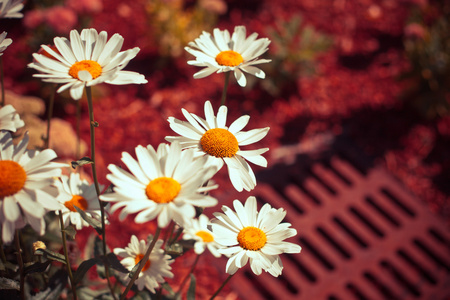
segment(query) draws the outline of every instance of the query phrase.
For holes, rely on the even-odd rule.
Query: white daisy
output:
[[[219,73],[224,72],[233,71],[238,84],[243,87],[246,86],[247,81],[242,71],[249,73],[259,78],[265,79],[265,73],[254,65],[263,63],[267,63],[271,61],[270,59],[259,59],[259,56],[266,52],[271,41],[267,38],[263,38],[257,39],[258,34],[254,33],[246,38],[246,30],[245,26],[236,26],[231,38],[228,30],[224,30],[214,29],[213,36],[207,32],[203,32],[195,41],[188,44],[191,47],[185,47],[185,50],[196,57],[196,60],[188,61],[188,64],[205,68],[194,74],[194,78],[202,78],[210,75],[215,72]]]
[[[94,184],[89,184],[87,180],[82,180],[79,173],[71,173],[70,178],[66,175],[61,176],[61,181],[57,181],[60,193],[57,199],[65,206],[62,210],[64,225],[67,226],[71,224],[75,225],[76,229],[79,230],[83,227],[90,226],[81,216],[77,211],[74,206],[76,206],[86,212],[87,216],[100,220],[101,216],[99,202]],[[100,190],[104,189],[100,186]],[[59,210],[55,213],[59,214]]]
[[[158,283],[162,283],[165,281],[163,277],[169,278],[173,278],[170,265],[173,261],[169,255],[165,255],[163,249],[160,248],[164,241],[158,240],[153,248],[148,260],[139,275],[138,279],[134,282],[140,291],[146,288],[153,293],[155,293],[155,288],[159,287]],[[139,241],[137,237],[133,235],[130,242],[126,248],[116,248],[112,251],[117,255],[123,258],[121,262],[124,267],[131,271],[133,267],[141,261],[147,251],[150,241],[148,244],[143,240]],[[128,274],[123,274],[123,280],[128,282],[130,279]]]
[[[3,54],[3,51],[12,43],[12,39],[8,38],[6,38],[7,32],[2,32],[4,33],[0,34],[0,56],[4,55]]]
[[[174,143],[170,145],[160,144],[156,152],[150,144],[147,148],[139,145],[136,149],[137,161],[126,152],[122,152],[122,160],[132,174],[112,164],[107,167],[112,173],[107,175],[107,179],[114,185],[114,192],[99,196],[102,201],[117,202],[111,206],[111,212],[123,207],[119,217],[122,221],[129,214],[139,212],[135,219],[135,223],[143,223],[158,218],[158,226],[162,228],[167,226],[172,219],[181,225],[195,216],[194,206],[203,207],[210,207],[218,204],[216,199],[204,193],[216,188],[217,186],[201,186],[212,177],[217,170],[216,167],[204,168],[205,159],[194,159],[194,154],[192,150],[182,152],[179,143]]]
[[[190,223],[185,225],[183,239],[188,240],[195,240],[194,248],[195,254],[200,254],[204,252],[206,247],[215,257],[219,257],[222,255],[216,250],[223,247],[215,241],[214,234],[208,229],[209,223],[209,219],[205,214],[201,214],[198,219],[192,219]]]
[[[216,165],[218,169],[222,168],[224,161],[227,165],[230,179],[234,187],[239,191],[245,190],[250,191],[256,186],[256,179],[252,170],[245,159],[259,166],[267,167],[267,161],[261,154],[269,150],[268,148],[264,148],[256,150],[241,150],[240,146],[248,145],[259,141],[267,135],[269,127],[247,131],[241,131],[247,124],[250,117],[247,115],[242,116],[233,122],[229,127],[225,126],[227,115],[227,106],[220,106],[216,119],[211,103],[207,100],[204,107],[206,120],[194,114],[189,113],[182,108],[182,112],[188,122],[182,121],[169,116],[168,120],[172,130],[181,135],[181,137],[170,136],[165,139],[171,142],[179,141],[183,148],[193,148],[196,152],[196,156],[204,155],[210,158],[210,162]]]
[[[0,132],[0,221],[2,225],[3,242],[8,242],[12,241],[17,222],[25,222],[30,224],[39,234],[43,234],[45,230],[45,224],[43,217],[47,211],[61,209],[62,205],[55,199],[55,189],[51,186],[54,181],[53,177],[61,176],[61,167],[66,166],[65,164],[49,162],[57,157],[56,153],[50,149],[43,150],[42,152],[36,151],[26,150],[29,139],[28,134],[14,147],[12,138],[9,132]]]
[[[300,246],[289,242],[285,242],[284,239],[297,235],[296,229],[290,228],[291,224],[287,223],[280,223],[287,213],[281,207],[279,210],[272,208],[267,202],[261,209],[259,213],[257,211],[257,206],[255,197],[248,197],[244,207],[240,201],[236,200],[233,203],[236,213],[226,206],[221,207],[224,213],[214,213],[215,219],[212,220],[212,231],[215,235],[218,243],[229,248],[217,250],[221,253],[230,256],[226,266],[226,272],[233,275],[238,269],[246,265],[249,259],[252,271],[257,275],[261,275],[262,269],[276,277],[281,274],[283,267],[279,254],[286,253],[298,253],[302,250]]]
[[[120,34],[114,34],[107,42],[107,34],[105,30],[98,34],[95,29],[84,29],[80,34],[75,30],[70,31],[70,41],[62,37],[58,37],[54,38],[54,43],[58,51],[54,51],[49,47],[45,45],[41,46],[53,59],[45,55],[36,53],[33,54],[35,61],[27,66],[33,68],[44,74],[35,74],[34,77],[42,78],[43,81],[64,84],[56,91],[59,93],[70,88],[71,97],[76,100],[82,98],[84,86],[92,86],[104,82],[117,85],[128,84],[139,84],[148,82],[143,75],[135,72],[125,71],[121,70],[127,65],[129,61],[135,57],[140,50],[138,47],[124,51],[120,51],[124,40]]]
[[[16,113],[16,111],[13,106],[8,104],[1,108],[0,109],[0,130],[7,130],[12,132],[16,132],[17,129],[23,127],[25,124],[23,120],[21,120],[19,114]]]
[[[24,5],[22,4],[23,0],[0,0],[0,18],[22,18],[23,14],[18,12],[23,9]]]

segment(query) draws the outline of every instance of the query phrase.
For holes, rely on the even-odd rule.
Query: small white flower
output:
[[[188,224],[186,224],[184,228],[185,232],[182,239],[189,240],[195,240],[194,248],[195,254],[200,254],[204,252],[206,247],[216,258],[221,256],[217,249],[222,248],[215,240],[214,234],[208,229],[209,219],[206,215],[201,214],[198,219],[194,219]]]
[[[259,141],[267,135],[269,127],[247,131],[241,131],[247,124],[250,117],[247,115],[242,116],[236,120],[228,127],[226,126],[227,112],[227,106],[220,106],[216,119],[211,103],[207,100],[204,107],[206,120],[182,109],[182,112],[188,122],[183,121],[170,117],[168,119],[171,129],[182,136],[169,136],[165,139],[170,142],[178,141],[183,148],[191,148],[195,150],[197,156],[207,156],[212,164],[216,165],[219,170],[225,162],[228,168],[229,177],[234,187],[239,191],[245,190],[250,191],[256,186],[256,178],[251,168],[245,160],[247,160],[257,165],[267,167],[267,161],[261,154],[269,150],[269,148],[263,148],[255,150],[242,150],[239,148]]]
[[[62,210],[64,225],[67,226],[71,224],[75,225],[76,229],[79,230],[83,227],[90,226],[73,207],[76,206],[86,212],[87,216],[100,220],[101,216],[100,208],[96,190],[94,184],[90,184],[85,180],[81,180],[79,173],[71,173],[70,178],[66,175],[61,176],[61,181],[57,181],[57,185],[59,188],[60,193],[57,199],[65,206]]]
[[[0,56],[2,56],[5,49],[12,43],[12,39],[8,38],[6,38],[7,32],[2,32],[4,33],[0,34]]]
[[[224,213],[214,213],[215,219],[212,220],[212,231],[215,235],[218,243],[229,248],[217,250],[221,253],[230,257],[226,266],[226,273],[233,274],[239,269],[246,265],[249,260],[252,271],[257,275],[261,274],[263,269],[267,272],[276,277],[281,274],[283,267],[279,254],[286,253],[300,253],[301,247],[297,245],[283,240],[296,235],[297,231],[292,228],[288,228],[292,225],[288,223],[280,223],[287,213],[282,209],[274,209],[267,202],[262,208],[258,214],[255,197],[248,197],[244,207],[239,200],[234,200],[233,204],[236,213],[226,206],[221,207]]]
[[[221,31],[217,27],[213,32],[213,36],[207,32],[203,32],[195,41],[188,44],[191,47],[185,47],[185,50],[197,58],[193,61],[188,61],[188,64],[205,68],[194,74],[194,78],[202,78],[210,75],[215,72],[219,73],[224,72],[233,71],[238,84],[243,87],[246,86],[247,81],[242,71],[246,72],[260,78],[265,79],[265,73],[253,65],[270,62],[270,59],[259,59],[260,56],[267,51],[270,40],[266,38],[257,39],[258,34],[254,33],[246,38],[246,28],[243,26],[236,26],[231,38],[228,30]]]
[[[80,34],[75,30],[70,31],[70,41],[65,38],[59,37],[54,38],[54,43],[56,47],[57,51],[46,45],[41,46],[52,58],[47,57],[46,55],[35,53],[33,55],[35,61],[27,66],[37,70],[43,74],[32,75],[36,77],[42,78],[43,81],[64,84],[56,91],[60,93],[69,88],[71,96],[74,100],[78,100],[82,97],[83,91],[85,86],[93,86],[104,82],[110,84],[120,85],[127,84],[138,84],[147,83],[147,80],[139,73],[122,70],[137,54],[141,50],[137,47],[124,51],[120,51],[123,43],[124,39],[120,34],[114,34],[107,42],[107,34],[105,30],[98,34],[95,29],[84,29]]]
[[[0,221],[2,225],[2,231],[3,241],[8,243],[12,241],[15,228],[21,223],[29,223],[35,231],[42,235],[45,230],[45,223],[43,217],[47,211],[51,211],[61,209],[62,205],[55,199],[56,193],[55,188],[51,186],[54,181],[53,177],[61,176],[61,167],[66,166],[65,164],[49,162],[57,157],[56,153],[50,149],[43,150],[42,152],[36,151],[26,150],[29,139],[27,132],[17,146],[14,146],[11,136],[9,132],[0,132]]]
[[[16,113],[16,111],[13,106],[8,104],[1,108],[0,109],[0,130],[7,130],[12,132],[16,132],[17,129],[23,127],[25,124],[23,120],[21,120],[19,114]]]
[[[106,178],[114,184],[113,193],[100,195],[102,201],[116,202],[111,206],[111,212],[123,207],[119,217],[122,221],[129,214],[138,213],[135,219],[135,223],[143,223],[158,218],[158,227],[165,228],[172,219],[181,225],[195,216],[194,206],[203,207],[210,207],[217,204],[217,199],[204,194],[218,186],[201,186],[213,176],[216,171],[216,167],[205,168],[205,159],[194,159],[194,154],[192,150],[182,152],[179,143],[174,143],[170,145],[160,144],[156,152],[150,144],[147,148],[139,145],[136,149],[137,162],[127,152],[122,152],[122,160],[132,174],[112,164],[107,167],[111,173]]]
[[[18,12],[23,9],[24,5],[22,4],[23,0],[0,0],[0,18],[22,18],[23,14]]]
[[[173,261],[170,257],[170,255],[165,255],[163,249],[160,248],[164,241],[158,240],[153,248],[148,260],[143,268],[134,284],[136,284],[139,290],[146,288],[153,293],[155,293],[155,288],[159,287],[158,283],[162,283],[165,281],[163,277],[169,278],[173,278],[170,265]],[[117,255],[123,258],[121,262],[124,267],[131,271],[133,267],[141,261],[147,251],[150,241],[148,244],[143,240],[139,241],[137,237],[133,235],[130,242],[126,248],[116,248],[112,251]],[[123,274],[123,280],[128,282],[130,279],[128,274]]]

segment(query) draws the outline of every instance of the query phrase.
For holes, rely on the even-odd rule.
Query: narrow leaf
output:
[[[14,280],[2,277],[0,277],[0,289],[11,289],[20,290],[20,287],[19,282]]]
[[[40,273],[44,272],[51,263],[53,261],[49,260],[42,263],[41,262],[37,262],[25,267],[24,270],[24,274],[27,275],[33,273],[39,272]]]
[[[106,258],[108,265],[112,267],[114,269],[122,273],[129,273],[129,270],[122,265],[117,257],[114,253],[108,253],[106,256]]]
[[[70,238],[74,239],[76,235],[77,231],[75,229],[72,225],[66,226],[64,230],[65,232]]]
[[[61,262],[61,263],[66,264],[65,257],[61,254],[51,251],[47,249],[44,249],[40,248],[42,249],[38,249],[35,251],[35,255],[41,255],[46,258],[50,260]]]
[[[195,295],[196,283],[196,279],[195,277],[191,272],[190,277],[190,282],[189,289],[188,289],[186,297],[187,297],[187,300],[195,300]]]
[[[75,284],[79,283],[82,279],[88,270],[95,265],[101,260],[97,258],[93,258],[82,262],[79,266],[75,273],[74,278],[74,280]]]
[[[88,164],[93,164],[93,161],[88,157],[84,157],[76,161],[72,161],[71,164],[73,169],[77,169],[75,168]]]
[[[103,231],[101,222],[89,216],[81,209],[75,205],[74,206],[74,207],[84,220],[96,230],[99,235],[103,235],[102,234]]]

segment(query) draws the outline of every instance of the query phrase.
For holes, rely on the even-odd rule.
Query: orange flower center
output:
[[[199,231],[195,234],[198,236],[203,240],[203,242],[207,243],[215,241],[214,240],[214,239],[211,233],[210,233],[206,231]]]
[[[3,199],[4,197],[13,195],[20,191],[24,186],[26,181],[27,175],[25,171],[21,165],[16,162],[9,160],[0,161],[0,199]]]
[[[102,74],[102,68],[98,62],[90,60],[84,60],[75,63],[70,67],[69,72],[69,76],[70,74],[73,78],[80,79],[78,76],[79,71],[84,71],[82,70],[88,71],[91,75],[93,79],[97,78],[98,77]]]
[[[137,254],[135,258],[135,265],[136,265],[141,261],[144,256],[145,255],[139,254]],[[147,270],[150,266],[151,262],[150,264],[150,259],[148,259],[141,271],[143,272]]]
[[[205,132],[201,138],[200,143],[204,152],[208,153],[210,155],[221,158],[226,157],[232,157],[236,154],[239,149],[238,142],[236,138],[232,133],[225,129],[219,128],[214,128]]]
[[[76,206],[82,210],[84,211],[88,208],[88,204],[84,197],[77,195],[73,195],[72,199],[68,201],[67,200],[64,204],[69,210],[73,212],[77,212],[77,211],[74,206]]]
[[[266,244],[267,240],[266,234],[260,229],[256,227],[249,226],[244,228],[239,232],[237,239],[239,244],[242,248],[243,248],[247,250],[257,251],[259,250]]]
[[[244,60],[241,55],[237,52],[230,50],[226,50],[228,51],[223,51],[218,54],[215,59],[218,64],[222,66],[225,66],[232,67],[240,65]]]
[[[160,177],[153,180],[147,185],[146,190],[146,194],[149,199],[155,202],[160,204],[172,202],[177,196],[181,189],[181,185],[177,181],[172,178],[166,177]]]

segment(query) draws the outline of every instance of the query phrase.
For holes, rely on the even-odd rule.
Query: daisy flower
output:
[[[17,129],[22,127],[25,125],[24,121],[20,119],[20,117],[16,112],[16,111],[12,105],[5,105],[4,107],[0,108],[0,130],[7,130],[12,132],[16,132]]]
[[[247,131],[241,131],[247,124],[250,117],[247,115],[242,116],[233,122],[229,127],[225,126],[227,115],[227,106],[221,106],[216,118],[210,101],[206,101],[204,107],[206,120],[194,114],[189,113],[182,108],[182,112],[188,122],[183,121],[170,117],[168,119],[171,129],[182,136],[170,136],[165,139],[170,142],[179,141],[183,148],[192,148],[196,151],[196,156],[206,156],[210,158],[210,162],[214,164],[219,170],[223,165],[225,161],[227,165],[230,179],[234,187],[239,191],[245,190],[250,191],[256,186],[256,177],[245,159],[257,165],[267,167],[267,161],[261,154],[269,150],[268,148],[263,148],[256,150],[241,150],[240,147],[260,141],[268,133],[269,127]]]
[[[122,221],[129,214],[139,212],[135,218],[135,223],[143,223],[158,218],[158,227],[165,228],[172,219],[181,225],[196,216],[194,206],[203,207],[210,207],[218,204],[216,199],[204,193],[216,188],[217,186],[202,186],[217,172],[215,167],[204,168],[205,159],[195,159],[193,150],[183,151],[177,142],[170,145],[160,144],[156,152],[150,144],[147,148],[139,146],[135,149],[137,161],[126,152],[122,152],[122,160],[132,174],[112,164],[107,167],[111,173],[107,175],[107,179],[114,185],[113,192],[99,196],[102,201],[116,202],[111,206],[111,212],[123,207],[119,217]]]
[[[163,243],[163,240],[158,240],[153,248],[148,260],[139,275],[138,279],[134,282],[140,291],[146,288],[153,293],[155,293],[155,288],[159,287],[159,283],[165,282],[164,277],[173,278],[174,274],[169,270],[173,269],[169,266],[173,261],[169,255],[164,254],[164,250],[160,248]],[[114,248],[113,253],[123,258],[121,262],[124,267],[131,271],[133,267],[141,261],[145,254],[151,241],[147,244],[144,240],[139,241],[137,237],[133,235],[130,242],[126,248]],[[128,274],[123,274],[123,281],[130,281]]]
[[[24,5],[22,4],[23,0],[0,0],[0,18],[22,18],[23,14],[18,12],[23,9]]]
[[[288,223],[280,223],[287,213],[282,209],[274,209],[267,203],[257,212],[256,198],[251,196],[247,200],[244,207],[238,199],[233,202],[235,213],[227,206],[222,207],[223,213],[214,213],[215,219],[212,220],[212,231],[215,235],[218,243],[229,248],[219,249],[218,251],[225,255],[230,256],[226,266],[226,272],[233,275],[238,269],[246,265],[249,260],[252,271],[257,275],[261,274],[263,269],[267,272],[276,277],[281,274],[283,267],[279,254],[286,253],[299,253],[302,248],[298,245],[284,241],[284,239],[297,235],[297,231],[292,228],[288,228],[292,225]]]
[[[64,84],[56,91],[60,93],[70,88],[70,95],[74,100],[78,100],[82,97],[84,86],[93,86],[104,82],[117,85],[128,84],[139,84],[146,83],[144,76],[139,73],[121,70],[127,65],[129,61],[135,57],[140,50],[138,47],[124,51],[120,51],[124,40],[120,34],[114,34],[107,42],[107,32],[103,31],[99,33],[94,29],[84,29],[80,34],[75,30],[70,31],[70,41],[62,37],[58,37],[54,38],[54,42],[57,52],[46,45],[40,45],[49,55],[45,55],[34,52],[33,56],[35,61],[27,66],[35,69],[41,73],[32,76],[42,78],[43,81]]]
[[[194,78],[202,78],[210,75],[215,72],[219,73],[233,71],[236,79],[240,86],[245,87],[247,82],[246,78],[242,71],[246,72],[262,79],[265,79],[265,73],[254,65],[271,62],[271,59],[259,59],[259,56],[266,52],[271,41],[267,38],[263,38],[257,39],[258,34],[254,33],[246,38],[246,30],[245,26],[236,26],[231,38],[228,30],[224,30],[214,29],[213,35],[207,32],[203,32],[195,41],[188,43],[189,47],[185,47],[185,50],[196,57],[196,60],[188,61],[188,64],[205,68],[194,74]]]
[[[9,132],[0,132],[0,221],[2,224],[2,234],[4,243],[12,241],[16,224],[23,223],[29,223],[38,234],[43,234],[45,230],[45,224],[43,217],[47,211],[61,209],[61,205],[55,198],[55,189],[51,186],[54,181],[53,177],[61,176],[61,167],[66,166],[65,164],[50,162],[57,157],[56,153],[50,149],[43,150],[42,152],[36,151],[26,150],[29,139],[27,132],[17,146],[13,145],[12,137]]]
[[[89,184],[86,180],[82,180],[79,173],[71,173],[69,177],[65,175],[61,176],[61,181],[57,181],[57,185],[59,188],[60,193],[57,199],[65,206],[62,210],[64,225],[67,226],[72,223],[78,231],[83,227],[89,226],[89,224],[83,219],[74,206],[76,206],[86,212],[87,215],[100,221],[101,216],[99,204],[96,191],[94,184]],[[100,186],[100,190],[104,189]],[[59,214],[59,210],[55,213]]]
[[[206,248],[216,257],[220,257],[222,255],[216,250],[223,247],[215,241],[214,235],[208,228],[209,223],[209,219],[206,215],[201,214],[198,219],[192,219],[190,223],[184,227],[185,232],[182,239],[189,240],[195,240],[194,248],[195,254],[200,254],[204,252]]]
[[[2,32],[4,33],[0,34],[0,56],[4,55],[3,54],[3,51],[12,43],[12,39],[8,38],[6,38],[7,32]]]

